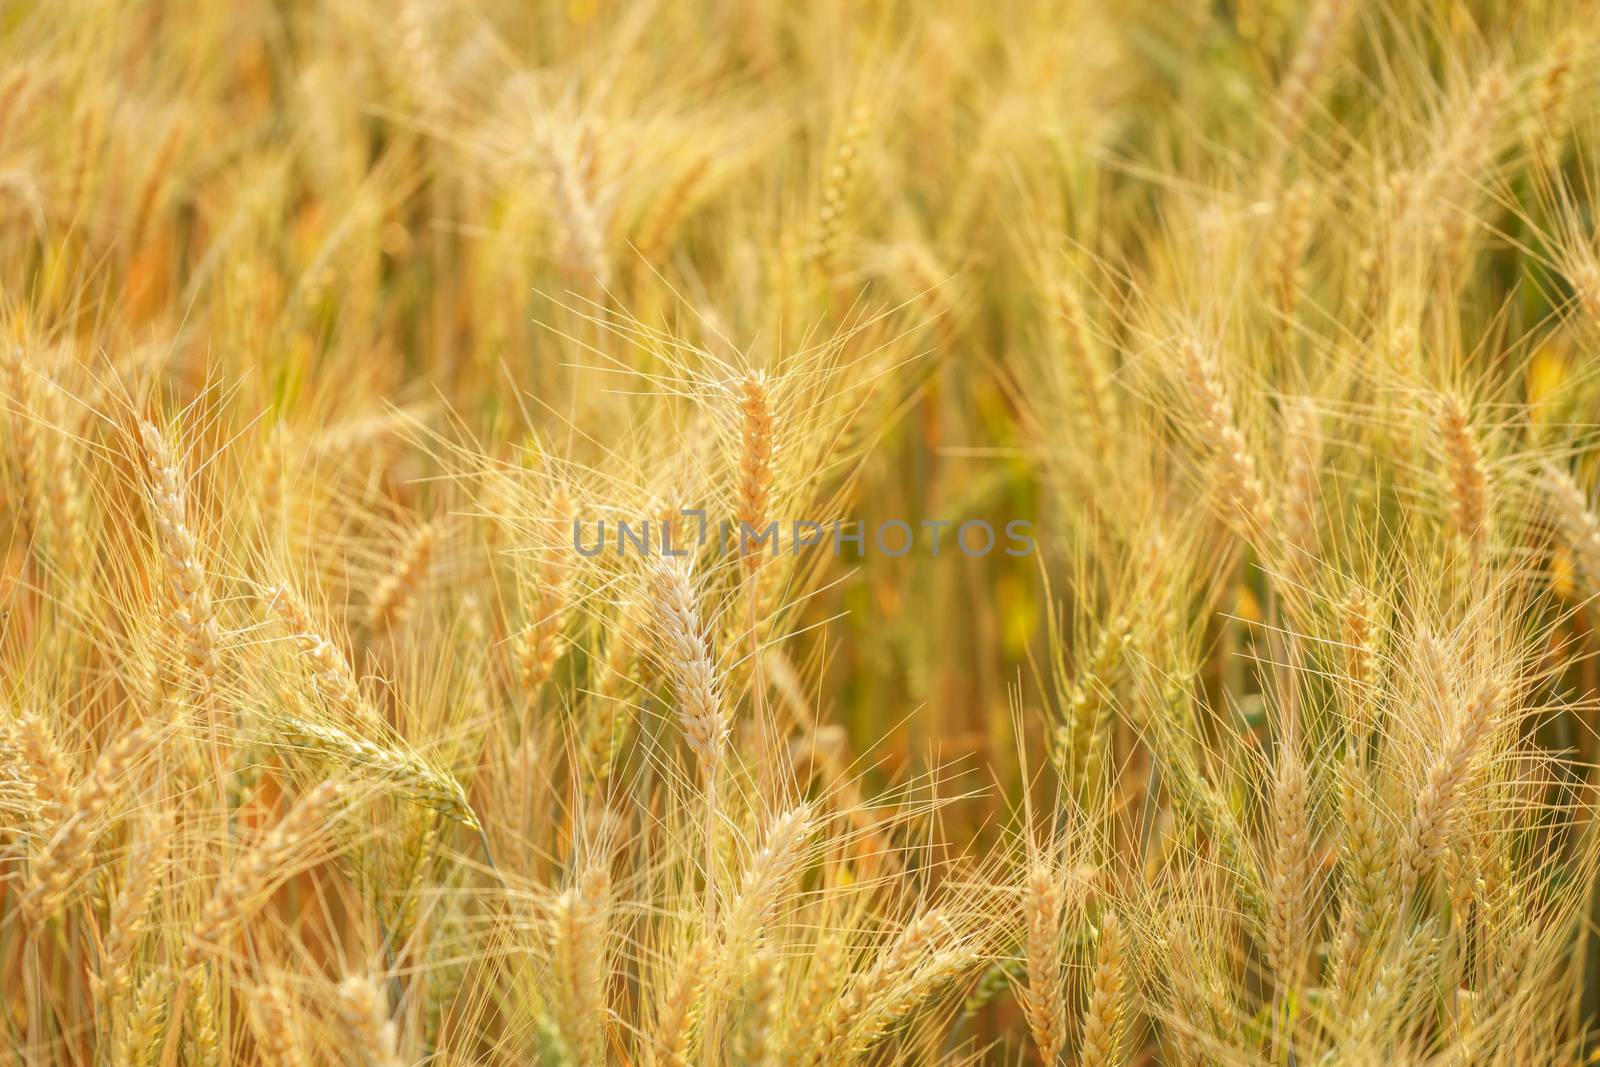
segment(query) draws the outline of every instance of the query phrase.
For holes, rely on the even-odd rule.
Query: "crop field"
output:
[[[1600,1061],[1600,230],[1600,3],[1535,0],[0,0],[0,1067],[945,1067],[1573,1065]]]

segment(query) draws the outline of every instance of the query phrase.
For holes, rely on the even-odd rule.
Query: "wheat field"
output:
[[[404,1067],[1579,1064],[1600,1059],[1600,828],[1595,824],[1600,653],[1600,6],[1575,0],[806,0],[12,0],[0,22],[0,1065]]]

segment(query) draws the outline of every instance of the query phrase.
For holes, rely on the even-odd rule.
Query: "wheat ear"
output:
[[[640,229],[640,237],[636,247],[641,260],[653,264],[658,262],[677,225],[691,208],[696,193],[710,169],[712,155],[702,152],[682,173],[657,203]]]
[[[1318,546],[1319,488],[1323,446],[1323,438],[1318,412],[1311,402],[1302,398],[1289,403],[1285,418],[1288,452],[1283,505],[1284,536],[1289,550],[1288,564],[1293,573],[1303,573],[1316,554]]]
[[[193,531],[186,484],[176,455],[165,434],[149,421],[141,421],[139,431],[146,468],[149,507],[162,550],[174,623],[184,642],[186,661],[203,690],[209,688],[215,676],[218,626],[214,613],[210,588],[197,537]]]
[[[679,723],[685,742],[698,759],[702,775],[709,780],[715,773],[729,729],[719,680],[695,598],[689,568],[670,559],[661,558],[652,571],[653,606],[658,630],[664,643],[663,654],[676,691]]]
[[[1498,724],[1503,691],[1498,683],[1488,683],[1457,715],[1429,770],[1400,847],[1402,893],[1408,896],[1415,890],[1423,876],[1430,872],[1444,850],[1452,830],[1453,818],[1479,750]]]
[[[301,1052],[298,1037],[298,1013],[291,1004],[289,996],[278,982],[270,981],[254,989],[250,1001],[250,1015],[258,1047],[271,1067],[305,1067],[306,1062]]]
[[[749,941],[760,936],[773,911],[805,861],[807,843],[816,829],[809,806],[801,806],[775,818],[767,830],[765,841],[744,872],[739,891],[726,915],[724,941],[730,956],[737,957]]]
[[[342,784],[327,780],[306,793],[256,845],[241,855],[232,868],[216,884],[186,942],[183,957],[184,971],[196,969],[206,954],[219,951],[230,933],[246,920],[272,888],[292,873],[288,862],[323,830],[329,814],[342,793]]]
[[[157,1046],[167,1021],[170,993],[170,979],[166,973],[156,970],[146,976],[135,993],[130,1010],[114,1043],[113,1062],[119,1067],[153,1067],[156,1061]]]
[[[870,129],[872,111],[863,103],[852,107],[844,130],[825,169],[821,186],[821,200],[810,244],[806,250],[805,259],[825,272],[832,267],[841,243],[857,177],[860,147]]]
[[[1590,509],[1585,495],[1571,475],[1553,465],[1547,465],[1544,474],[1545,487],[1554,505],[1555,518],[1562,536],[1577,562],[1578,568],[1593,590],[1600,589],[1600,521]]]
[[[770,944],[763,943],[752,956],[748,987],[749,991],[741,1031],[739,1050],[743,1063],[752,1067],[767,1067],[771,1058],[773,1039],[782,1002],[781,966],[776,952]]]
[[[552,907],[553,963],[560,982],[558,1022],[563,1040],[579,1067],[591,1067],[604,1062],[606,1011],[604,995],[608,972],[606,942],[610,900],[610,878],[604,866],[593,862],[582,874],[577,884],[563,892]]]
[[[589,280],[601,291],[609,288],[611,276],[601,207],[593,192],[590,178],[591,166],[595,159],[592,142],[588,137],[558,136],[547,127],[542,138],[551,190],[558,217],[564,231],[566,259],[568,268]]]
[[[210,976],[202,969],[193,969],[188,975],[188,999],[189,1025],[187,1035],[190,1049],[189,1062],[196,1067],[220,1067],[220,1041],[216,1001]]]
[[[1196,339],[1185,339],[1180,348],[1180,362],[1182,374],[1205,432],[1207,446],[1214,458],[1219,494],[1230,509],[1229,522],[1246,539],[1256,539],[1272,528],[1273,521],[1270,506],[1249,447],[1235,420],[1232,404],[1222,380],[1220,368],[1214,355]]]
[[[825,1063],[841,1062],[867,1048],[902,1014],[905,1003],[905,991],[896,987],[908,980],[921,962],[930,956],[948,931],[948,923],[940,909],[931,908],[905,926],[895,939],[874,958],[870,967],[858,975],[829,1015],[822,1043],[818,1049]]]
[[[380,580],[368,605],[368,624],[373,633],[382,633],[403,623],[427,579],[436,546],[437,532],[434,523],[424,523],[410,535],[393,569]]]
[[[741,555],[747,567],[756,568],[761,562],[761,547],[759,543],[752,549],[745,551],[743,529],[759,530],[768,518],[773,472],[772,468],[774,425],[772,403],[766,378],[758,372],[749,372],[738,386],[741,415],[741,450],[739,464],[739,493],[737,518],[741,524]]]
[[[469,803],[464,787],[449,773],[432,767],[417,755],[355,736],[334,726],[286,715],[275,719],[274,725],[294,747],[399,787],[400,792],[472,830],[479,830],[481,826]]]
[[[1418,196],[1411,202],[1417,209],[1432,212],[1446,211],[1433,236],[1443,246],[1446,260],[1453,258],[1456,244],[1466,235],[1467,223],[1465,213],[1449,210],[1463,192],[1473,188],[1477,170],[1493,155],[1494,135],[1510,92],[1510,84],[1502,67],[1495,64],[1480,79],[1466,108],[1432,167],[1423,176]]]
[[[1304,277],[1303,266],[1311,229],[1311,217],[1315,187],[1311,182],[1303,180],[1292,185],[1280,202],[1270,256],[1273,281],[1272,294],[1279,315],[1292,316],[1298,303]]]
[[[339,1019],[351,1042],[351,1049],[364,1067],[403,1067],[397,1049],[398,1037],[396,1024],[389,1017],[385,996],[377,982],[365,975],[351,975],[344,979],[337,988],[336,999]]]
[[[38,532],[43,517],[41,475],[38,467],[39,453],[36,444],[37,435],[29,402],[32,380],[21,346],[9,342],[4,347],[4,364],[6,391],[9,395],[6,425],[16,465],[16,474],[18,511],[23,533]]]
[[[70,802],[72,774],[69,764],[46,720],[36,712],[26,711],[19,717],[15,731],[17,747],[24,763],[27,780],[37,808],[38,826],[47,827],[56,824]]]
[[[1376,655],[1373,637],[1374,625],[1372,605],[1364,589],[1358,584],[1352,583],[1340,605],[1340,624],[1343,649],[1345,681],[1349,688],[1351,712],[1349,722],[1351,740],[1359,752],[1364,753],[1370,733],[1374,728],[1374,700],[1371,691],[1374,684]]]
[[[1102,916],[1096,947],[1096,956],[1089,998],[1084,1011],[1079,1062],[1084,1067],[1107,1067],[1120,1061],[1119,1049],[1125,975],[1123,932],[1120,918],[1113,912],[1107,911]]]
[[[173,820],[169,812],[160,812],[142,821],[128,861],[126,876],[110,908],[107,930],[101,949],[97,979],[94,985],[95,995],[101,1004],[115,1003],[127,994],[138,947],[147,927],[150,908],[161,886],[170,851]]]
[[[970,965],[975,956],[974,948],[955,936],[949,924],[943,921],[927,943],[920,959],[914,962],[899,981],[888,987],[888,995],[873,1001],[855,1029],[855,1036],[850,1046],[852,1052],[859,1055],[866,1053],[892,1033],[937,991],[944,988]]]
[[[1035,1044],[1046,1067],[1056,1064],[1065,1041],[1065,1005],[1061,978],[1063,898],[1056,870],[1041,864],[1030,872],[1027,885],[1025,954],[1026,983],[1019,991],[1018,997]]]
[[[367,719],[356,675],[344,653],[323,632],[312,619],[302,600],[286,585],[279,585],[268,590],[267,595],[271,610],[311,671],[313,685],[331,706],[353,723]]]
[[[1298,984],[1309,938],[1307,902],[1312,875],[1312,838],[1306,770],[1292,733],[1280,741],[1273,793],[1273,815],[1275,838],[1268,891],[1267,954],[1277,978],[1280,994],[1287,996]]]
[[[35,377],[26,370],[20,350],[13,348],[8,366],[13,402],[11,421],[25,521],[30,521],[42,547],[59,568],[69,568],[76,558],[81,536],[81,508],[72,453],[72,436],[61,424],[62,414],[59,388],[46,377]],[[34,382],[43,383],[43,397],[35,396]]]
[[[1571,97],[1573,68],[1580,60],[1580,40],[1574,32],[1567,32],[1558,37],[1542,64],[1532,89],[1528,120],[1527,137],[1532,146],[1534,159],[1542,165],[1553,166],[1560,161],[1560,140],[1567,124],[1567,113]]]
[[[787,1040],[782,1061],[786,1067],[810,1067],[826,1052],[827,1034],[818,1034],[811,1021],[826,1016],[839,992],[840,974],[845,965],[846,949],[842,933],[829,928],[819,933],[799,1002],[787,1030]]]
[[[106,829],[105,820],[116,787],[138,761],[154,744],[156,733],[153,727],[143,726],[125,735],[103,752],[88,776],[68,796],[60,812],[53,832],[30,866],[28,886],[21,901],[25,910],[36,918],[47,918],[58,913],[70,889],[87,870],[92,862],[91,849],[96,837]]]
[[[553,671],[561,652],[561,636],[569,600],[565,581],[541,580],[535,593],[530,599],[530,619],[520,635],[516,654],[519,674],[525,694],[529,700],[535,699]]]
[[[1286,134],[1296,131],[1303,121],[1306,106],[1327,63],[1327,58],[1336,40],[1345,15],[1350,6],[1350,0],[1320,0],[1312,10],[1297,49],[1279,88],[1277,104],[1281,131]]]
[[[1460,398],[1450,393],[1439,397],[1438,430],[1444,446],[1450,492],[1452,527],[1473,551],[1482,548],[1487,534],[1488,506],[1488,481],[1481,449],[1471,426],[1468,410]]]
[[[627,710],[624,689],[635,678],[641,623],[638,606],[626,600],[619,608],[605,646],[588,704],[590,711],[584,734],[585,787],[592,794],[608,780],[628,732]]]
[[[1377,910],[1383,898],[1386,845],[1385,835],[1361,765],[1357,747],[1351,744],[1346,747],[1340,770],[1341,805],[1344,827],[1341,855],[1344,872],[1343,908],[1351,923],[1351,936],[1366,932],[1371,917]]]
[[[712,943],[703,938],[696,942],[682,960],[661,1004],[656,1008],[656,1023],[652,1040],[653,1062],[659,1067],[688,1067],[688,1047],[692,1015],[715,959]]]

